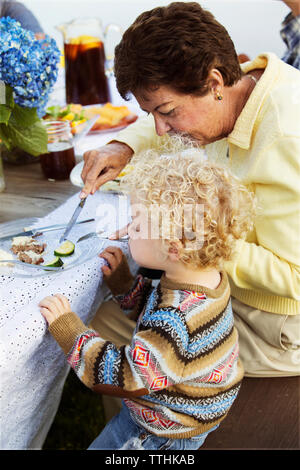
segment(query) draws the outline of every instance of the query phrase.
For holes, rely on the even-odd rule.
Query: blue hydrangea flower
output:
[[[0,80],[11,86],[14,91],[14,99],[17,104],[23,107],[37,108],[38,115],[41,117],[45,114],[45,110],[50,94],[57,79],[59,62],[61,53],[54,39],[45,34],[45,39],[39,40],[36,39],[34,33],[21,27],[21,23],[9,17],[4,17],[0,19],[0,34],[1,38],[0,47]]]

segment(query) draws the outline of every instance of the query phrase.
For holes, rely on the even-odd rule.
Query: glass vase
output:
[[[3,162],[14,165],[19,165],[17,166],[39,162],[39,157],[34,156],[29,154],[21,149],[17,148],[14,148],[10,150],[0,144],[0,148],[3,161]]]
[[[3,169],[2,158],[0,154],[0,192],[3,192],[5,188],[4,172]]]

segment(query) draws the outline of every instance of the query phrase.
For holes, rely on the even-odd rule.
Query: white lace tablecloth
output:
[[[69,299],[72,308],[86,324],[90,322],[108,290],[103,284],[101,266],[104,261],[97,256],[69,270],[34,278],[16,278],[12,276],[0,275],[0,337],[1,341],[0,352],[1,419],[0,430],[1,436],[0,449],[37,449],[41,448],[57,411],[64,383],[69,370],[64,354],[47,330],[46,323],[38,308],[39,301],[46,296],[58,293],[65,295]],[[126,209],[119,218],[120,196],[98,192],[93,196],[89,196],[78,220],[83,220],[98,217],[97,221],[75,227],[68,238],[72,239],[75,234],[79,237],[105,225],[107,229],[113,230],[122,226],[128,221]],[[67,223],[79,202],[78,193],[47,216],[37,221],[35,227],[63,223]],[[136,265],[129,256],[129,262],[134,272]],[[128,247],[123,243],[124,252],[128,255]],[[99,253],[103,248],[103,242],[99,242]],[[119,242],[106,242],[108,244],[119,244]],[[122,203],[124,208],[124,197]]]

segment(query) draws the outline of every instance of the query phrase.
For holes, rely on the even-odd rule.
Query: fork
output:
[[[128,242],[129,238],[128,234],[124,236],[119,239],[115,240],[110,240],[108,236],[100,235],[104,232],[91,232],[79,238],[76,243],[78,243],[84,240],[91,238],[97,238],[105,240],[116,241]]]

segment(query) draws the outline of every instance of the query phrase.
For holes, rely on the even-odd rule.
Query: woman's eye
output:
[[[174,113],[174,109],[171,110],[167,112],[161,112],[159,113],[163,116],[169,116],[173,114]]]

